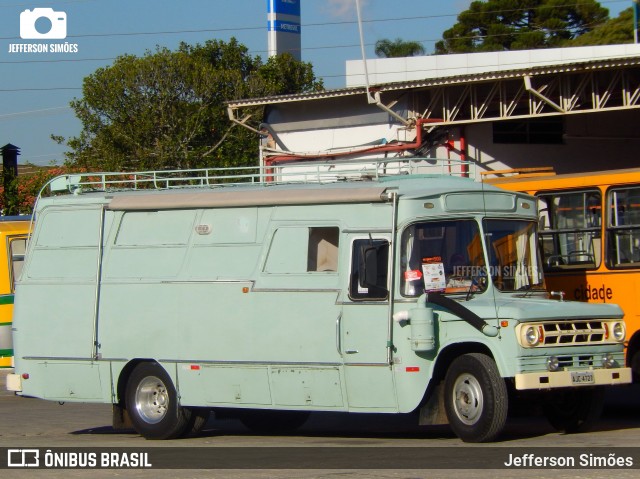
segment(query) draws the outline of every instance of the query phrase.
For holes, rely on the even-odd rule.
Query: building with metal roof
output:
[[[640,142],[640,44],[601,46],[366,60],[346,62],[346,88],[321,92],[228,102],[229,118],[246,126],[251,125],[251,114],[256,107],[264,108],[264,123],[252,127],[262,135],[260,154],[263,164],[314,159],[340,159],[400,156],[442,156],[474,162],[478,172],[514,168],[549,166],[564,173],[636,166]]]

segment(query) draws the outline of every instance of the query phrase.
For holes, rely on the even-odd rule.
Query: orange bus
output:
[[[627,365],[632,367],[635,382],[640,381],[640,168],[569,174],[549,174],[548,168],[542,175],[531,171],[512,170],[513,176],[485,179],[484,181],[506,189],[525,192],[538,197],[540,246],[543,260],[547,288],[559,295],[561,291],[567,300],[618,303],[624,311],[627,328]]]

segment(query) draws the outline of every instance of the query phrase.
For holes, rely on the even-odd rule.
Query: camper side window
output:
[[[275,233],[270,246],[264,271],[273,274],[298,274],[312,272],[336,272],[338,268],[338,257],[339,227],[307,227],[287,226],[279,228]]]
[[[387,284],[388,272],[388,264],[389,244],[387,240],[381,239],[358,239],[353,242],[349,294],[350,298],[356,300],[385,300],[388,296]]]

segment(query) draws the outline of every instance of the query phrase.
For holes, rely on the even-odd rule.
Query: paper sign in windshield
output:
[[[444,265],[440,256],[424,258],[422,266],[425,291],[429,292],[438,291],[444,291],[446,287],[446,280],[444,270]]]

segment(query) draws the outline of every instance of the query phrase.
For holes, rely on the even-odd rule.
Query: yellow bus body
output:
[[[24,257],[26,242],[30,229],[31,223],[29,217],[12,217],[0,220],[0,368],[9,368],[13,366],[13,359],[12,324],[15,281],[21,270]]]
[[[632,196],[626,205],[614,208],[612,200],[619,191],[640,193],[640,168],[569,174],[531,175],[527,174],[485,179],[485,182],[510,190],[525,192],[547,200],[575,193],[588,195],[592,192],[599,192],[600,203],[587,205],[592,215],[600,217],[601,221],[592,227],[593,252],[582,256],[589,261],[567,261],[562,265],[551,266],[553,260],[542,245],[545,264],[545,280],[548,291],[563,292],[566,300],[615,303],[623,309],[627,332],[627,362],[634,370],[635,381],[640,380],[640,251],[637,238],[629,249],[634,259],[625,263],[612,258],[612,240],[618,232],[637,237],[640,230],[640,208],[640,197]],[[628,217],[632,212],[635,218],[632,224],[619,224],[614,217],[626,208]],[[543,202],[539,201],[541,226],[539,231],[544,234],[544,225]],[[561,253],[557,258],[562,259]]]

